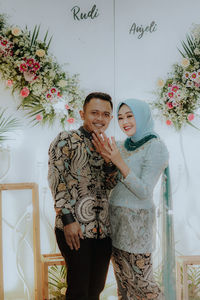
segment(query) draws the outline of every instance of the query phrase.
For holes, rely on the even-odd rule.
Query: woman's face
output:
[[[136,122],[133,113],[129,107],[125,104],[123,104],[119,110],[118,115],[118,122],[121,129],[127,136],[133,136],[136,132]]]

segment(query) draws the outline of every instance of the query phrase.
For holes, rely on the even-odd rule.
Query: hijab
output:
[[[126,104],[131,110],[134,116],[136,123],[136,133],[132,136],[130,137],[133,143],[134,142],[135,143],[140,141],[145,138],[152,135],[156,137],[158,136],[154,131],[154,123],[149,105],[145,102],[141,100],[135,99],[127,99],[119,103],[117,110],[117,115],[122,104]]]

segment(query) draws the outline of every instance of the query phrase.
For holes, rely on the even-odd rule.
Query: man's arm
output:
[[[79,224],[75,218],[74,209],[70,204],[71,196],[69,187],[66,179],[70,172],[70,164],[71,146],[71,142],[70,135],[66,132],[61,132],[53,142],[50,146],[49,151],[49,161],[48,178],[49,186],[51,190],[54,200],[54,206],[57,214],[60,214],[61,216],[64,227],[64,232],[66,241],[70,248],[78,250],[80,247],[80,239],[78,238],[83,238],[82,232]]]

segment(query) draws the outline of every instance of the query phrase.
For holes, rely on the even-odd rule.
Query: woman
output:
[[[168,164],[168,152],[166,147],[154,131],[152,118],[149,105],[142,101],[134,99],[129,99],[122,102],[118,107],[118,121],[120,128],[128,137],[125,141],[117,146],[113,137],[105,144],[106,138],[104,134],[104,140],[100,137],[94,137],[94,145],[99,148],[102,144],[101,151],[102,156],[113,163],[119,170],[119,181],[110,196],[110,215],[113,249],[113,256],[112,261],[117,282],[119,299],[128,300],[141,299],[161,299],[161,293],[159,288],[153,278],[151,257],[153,249],[153,243],[155,220],[155,208],[152,197],[154,188],[161,174]]]

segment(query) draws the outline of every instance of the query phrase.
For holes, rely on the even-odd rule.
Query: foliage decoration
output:
[[[63,300],[66,298],[65,295],[67,288],[66,278],[67,276],[67,271],[66,266],[63,265],[61,266],[54,265],[49,268],[49,283],[48,281],[50,288],[50,299]]]
[[[6,117],[5,115],[6,109],[0,109],[0,145],[6,140],[10,139],[9,138],[8,134],[20,128],[20,123],[18,119],[11,117],[13,116]]]
[[[186,42],[182,41],[183,51],[179,50],[182,56],[182,61],[173,65],[172,71],[169,76],[166,80],[160,79],[158,81],[157,100],[152,103],[152,107],[158,110],[161,114],[162,118],[164,118],[167,125],[173,125],[176,130],[181,130],[182,127],[188,124],[198,129],[192,122],[195,118],[199,118],[197,111],[200,107],[200,25],[194,25],[190,35],[186,35]]]
[[[63,126],[67,123],[74,123],[78,117],[78,112],[81,107],[83,98],[83,92],[79,86],[78,74],[71,76],[63,71],[61,66],[57,62],[53,55],[49,54],[49,48],[52,38],[48,38],[48,30],[46,33],[43,40],[39,40],[40,30],[40,26],[35,26],[33,32],[29,31],[27,27],[23,30],[19,27],[11,26],[7,24],[7,20],[4,15],[0,15],[0,71],[1,77],[5,82],[6,86],[11,89],[13,93],[15,92],[19,93],[20,103],[19,107],[25,110],[27,114],[34,123],[52,123],[58,118]]]

